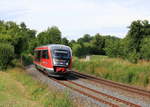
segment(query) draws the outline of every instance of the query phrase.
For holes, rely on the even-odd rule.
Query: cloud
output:
[[[83,34],[88,33],[93,35],[99,32],[101,34],[111,34],[115,35],[119,37],[124,37],[127,32],[127,28],[133,20],[142,19],[140,20],[148,19],[150,22],[150,15],[149,13],[150,9],[148,5],[150,1],[144,0],[128,0],[124,1],[120,0],[113,1],[115,0],[104,0],[106,1],[100,0],[54,0],[20,0],[1,0],[0,3],[0,15],[1,13],[0,19],[9,20],[9,19],[15,21],[19,23],[23,21],[31,28],[35,29],[39,31],[46,30],[48,26],[50,26],[55,25],[59,27],[62,32],[63,36],[69,37],[69,39],[75,39],[81,37]]]

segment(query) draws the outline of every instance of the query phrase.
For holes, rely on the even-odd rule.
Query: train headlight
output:
[[[66,64],[68,67],[68,62]]]
[[[57,60],[55,59],[53,59],[54,66],[55,65],[57,64]]]

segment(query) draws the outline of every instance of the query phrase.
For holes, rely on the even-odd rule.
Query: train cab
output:
[[[45,72],[50,76],[58,77],[62,77],[66,76],[71,72],[72,64],[72,51],[70,47],[64,45],[56,44],[52,44],[50,45],[41,46],[36,48],[35,47],[34,54],[34,59],[33,63],[35,64],[36,68],[41,70]]]

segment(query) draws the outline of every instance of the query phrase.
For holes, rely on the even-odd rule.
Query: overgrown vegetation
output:
[[[11,63],[12,58],[13,60],[14,54],[14,47],[12,45],[5,43],[0,43],[0,69],[4,69],[8,67],[7,66]]]
[[[28,65],[32,63],[33,51],[35,47],[48,44],[63,44],[67,45],[71,47],[73,51],[73,55],[77,57],[82,58],[88,55],[102,55],[107,56],[111,58],[109,59],[104,57],[100,58],[97,60],[93,60],[88,62],[80,61],[76,58],[74,62],[74,67],[79,69],[81,71],[86,71],[101,76],[101,77],[109,79],[126,83],[135,84],[145,86],[149,84],[149,64],[144,65],[140,65],[139,61],[143,60],[144,61],[150,61],[150,49],[149,51],[150,43],[150,23],[146,20],[143,21],[139,20],[132,22],[128,28],[129,30],[125,37],[121,39],[110,35],[101,35],[98,33],[92,36],[88,34],[83,35],[83,37],[79,38],[77,41],[73,40],[70,41],[66,38],[62,38],[61,32],[58,27],[54,26],[51,27],[46,30],[36,34],[36,31],[29,28],[24,24],[26,23],[17,24],[11,21],[6,22],[4,21],[0,21],[0,69],[6,69],[10,66],[14,66],[21,62],[24,65]],[[116,59],[110,59],[112,58],[120,58],[116,60]],[[124,60],[130,61],[130,63]]]
[[[142,61],[136,64],[134,64],[119,58],[118,59],[114,58],[109,58],[105,56],[91,56],[91,60],[89,61],[84,60],[86,59],[82,59],[74,58],[73,63],[74,61],[73,68],[78,70],[79,72],[83,72],[98,76],[103,78],[115,81],[125,83],[142,87],[145,87],[150,90],[150,64],[148,62],[144,62]]]
[[[137,63],[138,61],[143,59],[145,60],[149,60],[150,58],[150,52],[148,48],[149,46],[150,48],[150,25],[148,21],[146,20],[142,21],[140,20],[136,20],[138,21],[133,21],[129,27],[128,26],[129,30],[127,34],[123,39],[110,36],[106,36],[98,34],[97,34],[93,36],[88,35],[84,35],[83,37],[78,39],[77,42],[73,43],[73,52],[75,56],[80,57],[88,55],[103,55],[111,57],[117,57],[125,59],[127,59],[131,62],[133,63]]]
[[[54,26],[51,27],[46,30],[36,34],[36,31],[29,28],[24,24],[26,23],[16,24],[15,22],[9,21],[8,22],[0,21],[0,44],[1,48],[4,44],[8,44],[10,45],[5,48],[12,47],[12,52],[14,47],[14,52],[13,59],[17,60],[22,61],[21,58],[24,57],[26,61],[25,60],[25,65],[30,64],[31,60],[30,62],[31,57],[28,57],[33,55],[33,51],[35,47],[48,44],[63,44],[67,45],[71,47],[73,51],[73,55],[81,58],[87,55],[104,55],[106,56],[127,59],[131,62],[133,63],[137,63],[139,59],[140,60],[149,60],[150,58],[150,53],[149,49],[150,45],[150,25],[148,21],[146,20],[142,21],[140,20],[136,20],[138,21],[133,21],[129,27],[128,26],[129,30],[127,34],[123,39],[111,36],[112,35],[101,35],[98,33],[92,36],[88,34],[83,35],[83,37],[79,38],[77,41],[73,40],[70,41],[66,38],[62,38],[61,32],[58,27]],[[1,61],[0,68],[0,69],[4,69],[8,67],[7,66],[11,64],[11,60],[8,62]],[[0,50],[2,54],[3,53],[4,53],[4,50]],[[0,54],[0,58],[4,57]]]
[[[44,85],[39,83],[38,81],[34,80],[23,71],[24,70],[19,68],[15,68],[10,70],[9,70],[6,72],[0,72],[0,106],[4,107],[8,107],[13,105],[13,107],[71,107],[72,105],[72,103],[68,97],[67,93],[57,92],[56,91],[54,88],[48,89],[48,87]]]

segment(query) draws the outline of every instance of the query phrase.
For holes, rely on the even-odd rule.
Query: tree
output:
[[[48,28],[47,33],[49,36],[50,34],[50,39],[52,42],[53,43],[57,44],[61,43],[61,33],[59,29],[57,28],[59,27],[53,26],[50,28]]]
[[[26,25],[23,21],[20,25],[21,29],[26,29]]]
[[[31,30],[27,28],[26,27],[25,23],[20,23],[22,24],[18,25],[14,22],[10,21],[6,22],[1,21],[0,24],[0,41],[2,42],[6,42],[14,46],[15,50],[16,57],[17,56],[19,57],[21,54],[22,53],[26,51],[27,49],[28,51],[28,47],[29,41],[35,38],[36,31],[35,30]]]
[[[73,54],[74,56],[81,57],[82,55],[82,46],[79,44],[74,44],[72,48]]]
[[[37,38],[39,45],[51,44],[52,42],[46,32],[40,32],[37,36]]]
[[[120,57],[124,58],[126,56],[123,56],[127,54],[124,54],[126,50],[125,47],[126,43],[125,42],[126,40],[125,39],[121,39],[116,37],[110,36],[106,36],[104,37],[105,41],[105,49],[104,49],[107,56],[112,57]]]
[[[82,51],[83,53],[83,56],[91,55],[92,53],[92,47],[91,43],[86,42],[84,43],[83,44],[82,50],[83,49]]]
[[[92,49],[92,53],[95,54],[99,54],[104,55],[105,53],[104,48],[105,44],[105,40],[104,39],[100,34],[96,34],[93,38],[92,42],[91,40]]]
[[[128,45],[129,51],[131,51],[135,50],[137,52],[141,51],[140,50],[140,46],[139,48],[142,37],[143,39],[144,34],[142,29],[143,27],[142,22],[139,20],[136,21],[133,21],[130,26],[129,29],[130,27],[130,29],[127,35],[127,38],[131,40],[130,41]]]
[[[89,34],[85,34],[81,39],[80,37],[77,41],[79,42],[77,43],[89,42],[93,39],[92,38]]]
[[[144,47],[143,46],[142,51],[141,49],[142,45],[141,47],[142,43],[141,45],[143,39],[149,37],[150,37],[150,25],[148,21],[146,20],[142,21],[140,20],[136,20],[138,21],[133,21],[131,24],[129,28],[130,28],[130,29],[126,37],[126,40],[128,40],[128,43],[126,45],[128,49],[128,53],[133,53],[137,55],[136,59],[137,58],[142,59],[143,55],[142,57],[141,51],[142,52]],[[129,57],[131,56],[126,56]]]
[[[69,45],[72,49],[73,45],[77,42],[75,40],[71,40],[69,43]]]
[[[121,50],[120,47],[120,41],[118,40],[111,40],[107,41],[107,47],[105,47],[106,56],[107,55],[110,57],[119,57],[120,55]]]
[[[142,59],[149,60],[150,60],[150,48],[149,50],[150,46],[150,37],[146,37],[148,38],[144,38],[142,41],[141,46],[140,44],[141,49],[139,50],[142,52],[140,52]]]
[[[60,44],[61,42],[61,33],[59,29],[55,26],[52,27],[47,29],[46,31],[39,33],[37,37],[38,37],[38,42],[39,40],[40,45],[50,44],[54,43],[52,44]]]
[[[0,69],[6,69],[7,67],[11,62],[14,56],[14,48],[11,44],[5,43],[0,43]]]
[[[65,36],[63,39],[62,37],[61,44],[63,44],[69,46],[69,41]]]
[[[39,47],[39,43],[37,39],[37,38],[33,39],[29,42],[28,52],[26,53],[31,53],[33,55],[34,54],[34,50],[38,45]]]

